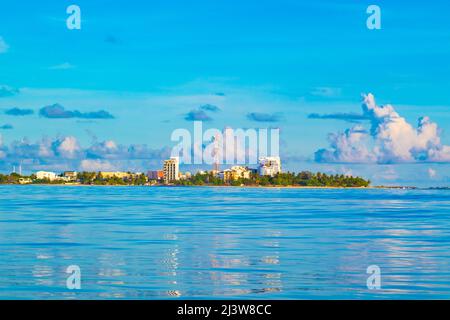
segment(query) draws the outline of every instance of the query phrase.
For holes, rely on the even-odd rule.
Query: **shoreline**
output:
[[[217,185],[118,185],[95,185],[79,184],[73,183],[75,184],[0,184],[0,186],[44,186],[67,187],[149,187],[149,188],[153,187],[184,188],[198,187],[217,188],[231,188],[254,189],[367,189],[371,190],[378,189],[396,189],[405,190],[428,189],[439,189],[444,190],[450,188],[436,188],[430,187],[426,188],[422,188],[411,186],[378,186],[356,187],[348,187],[326,186],[276,186],[278,185],[265,186],[249,185],[245,186]]]

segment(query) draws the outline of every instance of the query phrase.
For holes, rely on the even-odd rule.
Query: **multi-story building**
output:
[[[164,171],[162,170],[157,170],[155,171],[148,171],[147,175],[149,180],[157,180],[159,181],[164,179]]]
[[[36,177],[36,179],[41,180],[47,180],[52,181],[57,180],[57,176],[56,173],[53,172],[39,171],[35,173]]]
[[[168,160],[164,161],[163,171],[164,181],[165,183],[169,183],[176,180],[179,180],[179,158],[177,157],[172,157]]]
[[[251,172],[247,167],[238,166],[234,166],[229,169],[227,169],[220,173],[219,176],[221,178],[225,181],[238,180],[239,178],[248,179],[250,178]]]
[[[281,173],[281,162],[280,157],[264,157],[259,159],[259,165],[258,172],[259,170],[259,175],[264,176],[274,176],[279,173]]]
[[[65,171],[63,174],[63,178],[68,181],[75,181],[77,179],[77,175],[78,175],[76,171]]]
[[[189,172],[185,172],[185,173],[180,172],[179,175],[179,179],[182,180],[187,180],[191,178],[192,176],[193,175]]]
[[[133,175],[131,173],[127,172],[100,172],[101,177],[105,179],[113,178],[114,177],[122,179],[125,178],[131,178]]]
[[[31,184],[33,182],[32,179],[31,179],[27,177],[24,178],[24,177],[20,178],[19,179],[19,184]]]

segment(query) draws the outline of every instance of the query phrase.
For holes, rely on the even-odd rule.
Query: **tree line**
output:
[[[115,176],[109,177],[104,177],[98,172],[81,172],[77,173],[77,177],[75,181],[70,181],[64,180],[61,176],[54,180],[44,179],[37,179],[36,175],[33,174],[29,176],[20,175],[16,173],[12,173],[8,175],[0,174],[0,184],[20,184],[27,180],[26,184],[64,184],[68,182],[74,182],[85,185],[144,185],[148,182],[147,178],[145,174],[136,174],[128,176],[123,178]]]
[[[198,173],[187,179],[175,181],[174,184],[179,185],[215,185],[219,186],[223,185],[238,186],[294,186],[317,187],[368,187],[371,182],[360,177],[356,177],[340,174],[331,175],[319,172],[315,173],[307,171],[303,171],[299,173],[288,172],[286,173],[280,173],[272,177],[270,176],[262,176],[252,173],[249,179],[239,178],[235,180],[226,181],[210,173]]]
[[[210,172],[206,173],[198,173],[186,179],[171,182],[176,185],[217,186],[294,186],[317,187],[368,187],[371,182],[360,177],[356,177],[340,174],[331,175],[319,172],[315,173],[307,171],[303,171],[298,173],[288,172],[284,173],[280,173],[274,176],[261,176],[256,173],[252,173],[248,179],[243,178],[239,178],[235,180],[226,181]],[[131,174],[127,177],[122,178],[117,176],[107,177],[103,177],[100,173],[94,172],[79,172],[77,176],[76,180],[70,182],[76,182],[83,185],[144,185],[148,184],[148,180],[145,174]],[[0,174],[0,184],[22,184],[24,179],[29,179],[27,183],[38,184],[66,184],[68,181],[61,179],[53,180],[41,179],[37,179],[35,175],[27,176],[22,176],[16,173],[12,173],[8,175]]]

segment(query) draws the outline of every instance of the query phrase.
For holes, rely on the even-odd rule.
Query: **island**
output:
[[[322,173],[313,173],[308,171],[304,171],[297,173],[292,172],[278,173],[272,176],[262,175],[254,172],[241,176],[225,175],[221,175],[211,171],[200,171],[193,175],[186,175],[177,180],[167,181],[162,178],[160,178],[142,173],[122,172],[65,172],[60,175],[52,175],[48,173],[39,172],[28,176],[16,173],[6,174],[0,174],[0,184],[18,185],[33,184],[37,185],[41,184],[48,185],[84,185],[107,186],[240,186],[255,187],[259,186],[266,187],[324,187],[347,188],[361,188],[370,186],[370,181],[360,177],[338,174],[333,175]]]

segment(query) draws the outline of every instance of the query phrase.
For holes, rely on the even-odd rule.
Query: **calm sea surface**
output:
[[[0,299],[115,299],[218,298],[287,299],[388,298],[450,298],[450,191],[414,190],[354,190],[167,187],[92,187],[42,186],[0,186]],[[66,267],[77,264],[81,270],[81,290],[69,290],[66,286]],[[381,268],[381,290],[367,289],[367,268],[372,264]]]

